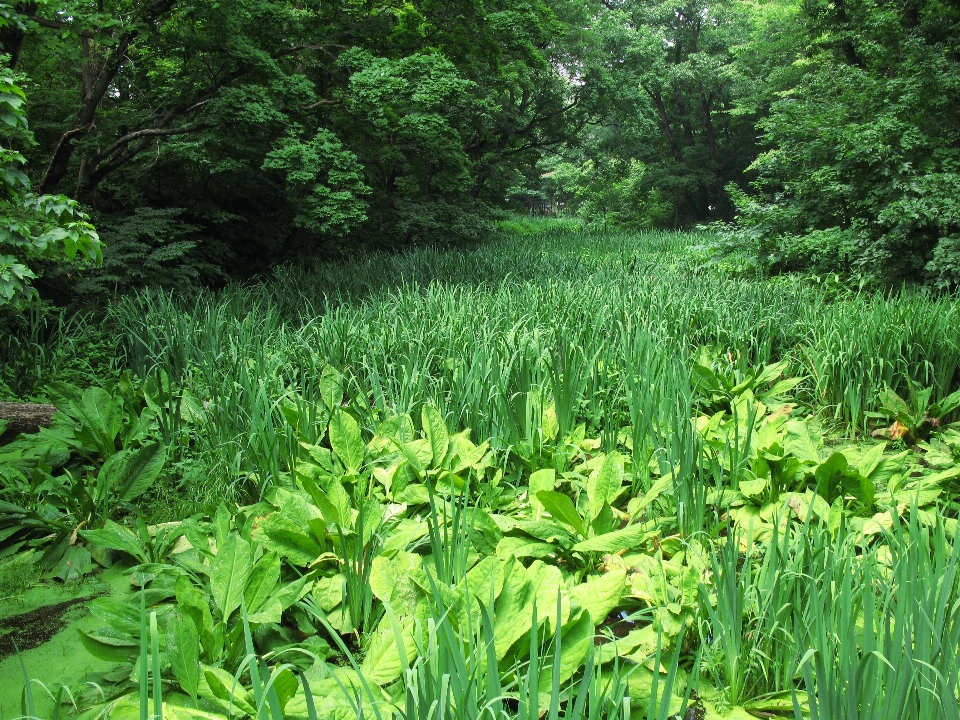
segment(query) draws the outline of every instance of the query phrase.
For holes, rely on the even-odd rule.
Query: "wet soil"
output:
[[[78,612],[82,612],[82,606],[91,600],[93,596],[86,596],[66,600],[57,604],[42,606],[28,612],[0,619],[0,661],[17,653],[17,651],[24,652],[38,647],[49,641],[66,627]]]

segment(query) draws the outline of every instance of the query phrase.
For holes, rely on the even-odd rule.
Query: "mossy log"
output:
[[[52,418],[56,411],[55,406],[48,404],[26,403],[7,403],[0,403],[0,421],[5,420],[9,422],[5,432],[0,435],[0,441],[7,441],[11,440],[21,433],[36,433],[40,427],[49,427]]]

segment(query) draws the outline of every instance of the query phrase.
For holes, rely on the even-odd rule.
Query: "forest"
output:
[[[960,5],[946,0],[41,0],[0,3],[0,670],[0,720],[903,720],[960,720]]]

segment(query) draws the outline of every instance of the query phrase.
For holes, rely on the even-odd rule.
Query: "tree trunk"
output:
[[[40,427],[49,427],[52,417],[56,412],[55,406],[47,404],[21,403],[0,403],[0,421],[5,420],[9,421],[6,431],[0,435],[0,439],[7,441],[11,440],[21,433],[33,433],[38,431]]]

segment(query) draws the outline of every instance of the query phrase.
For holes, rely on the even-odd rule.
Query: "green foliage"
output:
[[[100,235],[104,241],[103,262],[99,267],[86,269],[77,280],[60,276],[58,281],[78,296],[90,296],[150,286],[178,287],[182,289],[203,281],[207,283],[225,278],[221,268],[228,258],[212,253],[208,243],[198,236],[199,227],[178,219],[184,210],[180,208],[161,209],[140,207],[127,217],[113,217],[100,227]]]
[[[155,417],[136,397],[128,377],[124,376],[113,394],[99,387],[90,388],[71,399],[63,397],[52,427],[43,429],[35,435],[23,435],[2,447],[3,467],[0,471],[4,512],[0,553],[7,555],[32,547],[47,547],[42,561],[47,570],[54,569],[71,548],[77,530],[99,528],[146,493],[164,470],[168,449],[152,439]],[[146,542],[141,531],[141,542]]]
[[[947,99],[955,94],[959,77],[954,56],[956,10],[939,3],[852,2],[835,7],[822,3],[804,3],[800,18],[810,47],[798,68],[800,76],[786,78],[768,114],[758,122],[768,148],[753,164],[757,197],[736,196],[741,226],[733,235],[764,270],[778,271],[808,268],[862,272],[887,281],[922,280],[943,289],[955,287],[954,238],[957,232],[957,136],[940,128],[956,126],[956,106]]]
[[[0,260],[0,307],[10,304],[19,308],[38,297],[31,283],[38,278],[37,265],[43,261],[77,264],[87,261],[99,262],[102,258],[100,239],[86,214],[81,211],[78,203],[63,196],[35,195],[29,192],[29,178],[15,166],[25,163],[25,158],[18,152],[0,147]],[[26,127],[25,96],[6,68],[0,80],[0,120],[14,128],[20,125]],[[11,20],[0,16],[0,28],[8,27]]]
[[[364,182],[362,169],[353,153],[345,149],[337,137],[328,130],[321,129],[311,141],[303,142],[296,138],[284,138],[277,149],[268,153],[263,168],[285,173],[290,199],[300,210],[293,220],[297,226],[319,233],[343,235],[366,219],[366,205],[361,198],[372,191]]]
[[[110,319],[125,335],[126,359],[145,379],[82,392],[61,388],[63,412],[54,427],[7,446],[20,454],[3,464],[4,492],[37,502],[3,507],[0,534],[48,554],[48,578],[74,579],[100,562],[127,562],[132,593],[98,599],[92,608],[100,624],[80,641],[97,657],[119,664],[96,680],[104,695],[77,703],[92,712],[138,713],[144,686],[168,716],[384,717],[398,711],[424,714],[422,702],[471,719],[498,707],[501,716],[577,713],[626,719],[625,698],[648,717],[673,718],[687,702],[662,688],[686,686],[707,718],[749,713],[777,715],[835,704],[831,679],[857,665],[878,695],[920,717],[938,716],[926,698],[950,701],[957,588],[952,570],[960,444],[950,411],[956,380],[956,300],[907,290],[896,295],[847,292],[788,279],[755,281],[692,268],[699,236],[598,234],[571,230],[506,237],[495,246],[443,252],[433,250],[282,271],[273,280],[184,297],[154,290],[117,300]],[[864,409],[899,407],[887,387],[906,398],[910,416],[944,419],[928,439],[906,446],[867,439]],[[152,510],[152,489],[122,505],[115,498],[145,486],[164,450],[163,485],[186,496],[204,482],[217,501],[200,507],[178,497],[171,524],[123,516]],[[113,504],[86,524],[52,482],[73,492],[66,470],[94,496],[100,484],[112,486]],[[901,589],[918,566],[931,578],[921,606],[940,608],[925,636]],[[874,650],[910,669],[908,687],[873,678]],[[940,650],[913,649],[917,663],[897,652],[916,638]],[[914,376],[932,390],[910,394]],[[616,706],[589,691],[615,692]],[[947,681],[923,676],[927,662]]]

